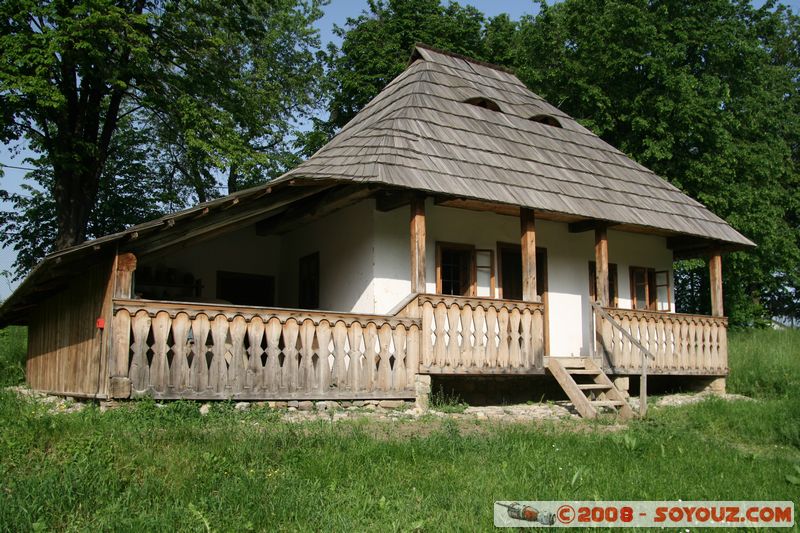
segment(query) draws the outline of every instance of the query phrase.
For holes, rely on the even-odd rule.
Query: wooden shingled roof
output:
[[[281,179],[331,179],[384,184],[462,198],[500,203],[695,236],[748,247],[754,244],[702,205],[648,169],[640,165],[528,89],[514,74],[498,68],[417,44],[410,65],[346,125],[334,139]],[[500,109],[493,109],[467,103],[476,99],[490,100]],[[555,118],[560,127],[530,120],[542,116]]]

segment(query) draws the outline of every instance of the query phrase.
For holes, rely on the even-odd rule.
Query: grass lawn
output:
[[[244,530],[425,531],[479,531],[492,529],[492,501],[515,499],[763,499],[800,501],[800,408],[800,332],[755,331],[731,335],[729,390],[755,397],[757,402],[710,400],[690,406],[652,409],[649,418],[618,428],[607,422],[568,421],[515,424],[428,418],[413,422],[351,421],[292,424],[278,421],[280,415],[265,408],[239,413],[229,404],[216,404],[208,416],[200,417],[196,403],[174,402],[161,407],[148,400],[104,413],[93,407],[71,414],[48,414],[47,407],[0,392],[0,530],[240,531]],[[2,368],[13,368],[14,351],[1,344]]]

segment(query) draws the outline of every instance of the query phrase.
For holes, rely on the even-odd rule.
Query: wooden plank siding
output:
[[[42,391],[80,397],[105,397],[108,379],[107,358],[110,339],[111,309],[111,298],[113,290],[112,270],[114,261],[113,257],[107,257],[97,262],[95,267],[68,282],[68,286],[47,299],[32,313],[28,329],[28,350],[26,366],[26,379],[31,388]],[[96,323],[99,318],[105,320],[105,327],[101,330]]]
[[[114,304],[115,352],[116,367],[128,368],[132,396],[151,396],[162,399],[178,398],[197,399],[332,399],[413,398],[419,339],[419,320],[376,315],[214,305],[119,299]]]

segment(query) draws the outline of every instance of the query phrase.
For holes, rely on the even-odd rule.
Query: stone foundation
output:
[[[613,378],[613,383],[616,388],[621,392],[626,399],[630,397],[630,377],[617,377]]]
[[[415,379],[416,407],[423,411],[427,411],[430,404],[430,396],[432,389],[432,376],[416,374]]]

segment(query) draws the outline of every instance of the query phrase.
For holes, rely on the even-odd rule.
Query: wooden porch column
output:
[[[117,256],[114,287],[114,298],[131,298],[133,287],[133,277],[137,264],[137,259],[135,255],[131,253],[122,253]]]
[[[522,297],[523,301],[534,302],[538,300],[537,296],[536,263],[536,244],[535,221],[535,215],[532,209],[524,208],[520,208],[521,240],[522,274]]]
[[[719,317],[724,316],[723,301],[722,279],[721,254],[719,250],[713,250],[709,260],[711,303],[712,316]]]
[[[608,245],[607,236],[607,230],[604,226],[595,228],[595,242],[596,286],[596,297],[600,302],[603,307],[608,307],[610,302],[609,291]]]
[[[410,221],[410,257],[411,293],[426,293],[426,233],[425,210],[425,197],[421,195],[416,195],[411,198]]]
[[[108,374],[109,378],[107,392],[108,398],[129,398],[131,393],[131,382],[128,376],[128,360],[131,343],[130,336],[130,317],[126,312],[115,316],[112,310],[113,302],[109,301],[109,309],[110,343],[108,347]],[[137,263],[137,257],[132,253],[122,253],[117,255],[113,272],[113,298],[131,298],[133,293],[133,278]]]

